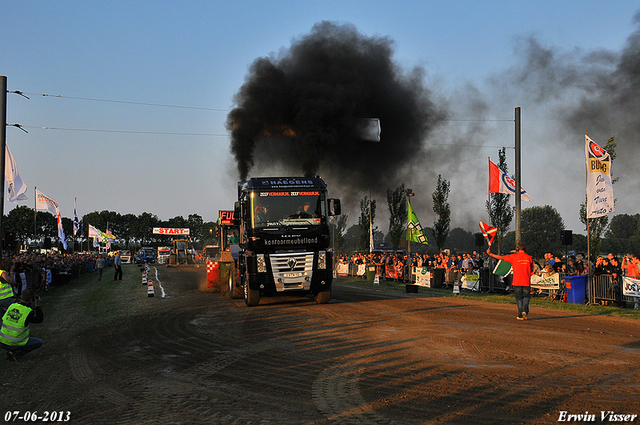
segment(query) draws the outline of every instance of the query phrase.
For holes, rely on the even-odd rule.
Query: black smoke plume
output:
[[[253,168],[277,168],[294,175],[312,176],[321,173],[331,174],[333,179],[345,182],[354,190],[395,187],[400,184],[395,180],[399,170],[405,170],[424,158],[423,142],[437,123],[444,117],[444,112],[432,101],[430,92],[423,85],[424,70],[416,69],[406,75],[393,60],[392,41],[385,37],[368,37],[359,33],[354,26],[322,22],[314,26],[311,33],[293,42],[291,46],[277,56],[258,58],[251,66],[245,82],[235,97],[236,106],[228,115],[227,126],[232,135],[231,150],[235,157],[240,179],[245,180]],[[382,130],[380,143],[362,140],[362,122],[369,118],[379,118]]]

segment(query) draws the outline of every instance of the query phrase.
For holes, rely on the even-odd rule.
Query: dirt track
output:
[[[595,414],[595,423],[601,423],[601,410],[640,415],[640,334],[638,321],[534,309],[528,322],[515,321],[515,306],[360,288],[336,283],[330,304],[318,305],[309,297],[262,298],[259,307],[245,308],[243,300],[232,300],[204,289],[205,268],[157,268],[156,296],[150,299],[137,277],[134,283],[98,282],[80,285],[54,304],[44,302],[46,328],[32,327],[33,336],[43,336],[37,329],[46,329],[45,346],[15,364],[1,360],[0,420],[7,411],[70,411],[72,424],[430,424],[482,424],[557,423],[561,414]],[[109,302],[97,302],[94,296],[105,283],[115,288]],[[138,272],[136,267],[126,267],[125,274]]]

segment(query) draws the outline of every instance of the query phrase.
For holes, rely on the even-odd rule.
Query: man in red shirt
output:
[[[527,320],[527,316],[529,312],[530,290],[530,278],[534,269],[532,257],[525,252],[525,242],[519,241],[516,248],[516,253],[502,256],[490,252],[490,245],[487,251],[488,255],[496,259],[508,262],[512,265],[513,275],[512,284],[518,308],[517,320]]]

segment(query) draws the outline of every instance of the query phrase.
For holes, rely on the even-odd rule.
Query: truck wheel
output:
[[[244,296],[245,304],[248,306],[253,306],[258,305],[260,299],[260,295],[259,290],[255,289],[251,289],[248,283],[246,276],[243,278]]]
[[[318,304],[325,304],[329,302],[331,294],[331,290],[319,292],[315,295],[315,299]]]
[[[231,269],[229,270],[228,285],[228,294],[230,298],[234,299],[243,297],[243,289],[239,287],[237,287],[234,283],[233,275],[235,271],[235,270]]]

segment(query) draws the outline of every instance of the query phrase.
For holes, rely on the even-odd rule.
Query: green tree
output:
[[[596,218],[591,218],[587,220],[586,213],[586,193],[585,196],[585,201],[580,206],[580,210],[579,214],[580,220],[585,226],[585,230],[587,230],[587,236],[589,239],[590,251],[588,255],[592,262],[600,252],[602,241],[602,236],[606,229],[609,222],[609,217],[605,216]],[[607,142],[604,148],[610,156],[611,160],[611,170],[612,184],[615,184],[620,178],[613,178],[613,163],[616,156],[615,151],[617,144],[613,135]]]
[[[350,253],[357,250],[359,246],[362,232],[361,226],[359,224],[355,224],[350,227],[345,231],[344,235],[344,239],[343,252],[346,253]]]
[[[147,212],[143,212],[143,213],[139,215],[134,226],[133,233],[134,237],[140,242],[141,246],[146,246],[144,245],[150,244],[153,239],[152,236],[152,231],[153,227],[159,227],[160,222],[159,218],[155,215]]]
[[[4,225],[6,231],[14,233],[17,242],[20,242],[26,244],[29,239],[33,237],[34,233],[34,210],[24,205],[20,205],[11,210],[5,218]]]
[[[630,238],[634,236],[640,236],[640,214],[631,215],[627,214],[619,214],[612,218],[604,237],[609,238]]]
[[[551,252],[556,253],[560,252],[562,247],[560,237],[561,233],[564,229],[564,223],[560,215],[554,207],[547,205],[527,208],[522,211],[521,220],[521,237],[527,248],[527,252],[535,258],[542,258],[545,252]]]
[[[194,247],[197,246],[197,249],[202,249],[202,241],[205,234],[205,230],[203,226],[204,222],[202,217],[197,214],[189,214],[187,221],[187,226],[190,230],[190,235],[194,244]]]
[[[450,231],[445,245],[455,253],[460,253],[464,252],[468,253],[472,252],[475,248],[474,243],[475,243],[474,236],[472,233],[461,228],[457,227]]]
[[[346,227],[348,219],[348,214],[343,214],[341,215],[332,217],[330,225],[330,234],[333,239],[333,244],[335,248],[336,252],[344,252],[343,249],[345,245],[345,235]]]
[[[432,195],[433,203],[433,211],[436,213],[437,219],[434,223],[434,228],[433,228],[436,244],[440,252],[443,248],[449,234],[450,228],[450,206],[448,202],[448,198],[451,184],[440,175],[438,177],[436,188]]]
[[[361,230],[360,241],[357,249],[362,252],[368,252],[370,244],[370,229],[373,225],[375,221],[376,204],[376,200],[371,200],[366,196],[360,201],[360,208],[361,212],[358,225],[359,224]],[[373,227],[373,231],[377,230]]]
[[[496,236],[497,247],[498,253],[501,253],[503,238],[509,228],[514,216],[514,209],[510,204],[510,196],[512,195],[501,193],[490,193],[490,201],[486,201],[486,207],[490,217],[491,225],[497,229]],[[503,147],[498,153],[499,161],[497,165],[500,170],[505,173],[508,173],[508,169],[506,159],[505,148]]]
[[[389,233],[391,245],[393,250],[396,251],[399,246],[403,235],[407,227],[407,204],[404,184],[394,190],[388,189],[387,192],[387,202],[390,214],[389,221]]]

